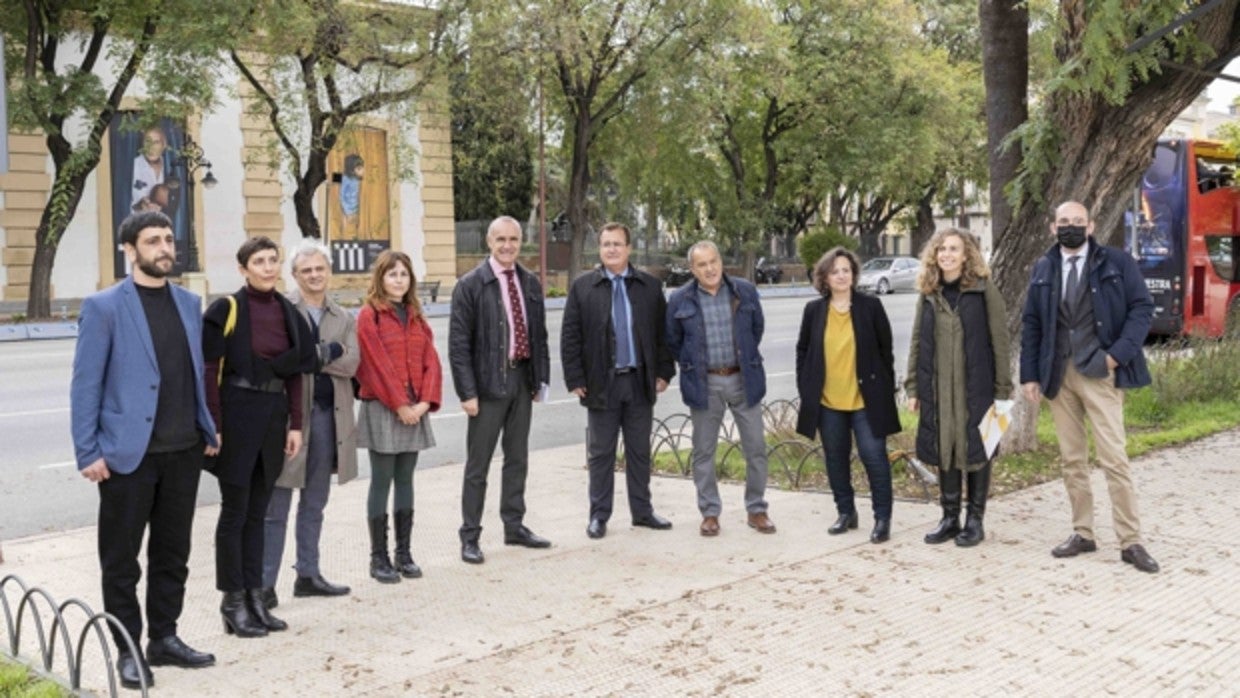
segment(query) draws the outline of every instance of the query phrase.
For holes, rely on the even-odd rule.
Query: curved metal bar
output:
[[[803,475],[806,463],[811,456],[816,456],[815,461],[824,463],[825,468],[825,453],[821,443],[817,443],[804,454],[801,460],[798,464],[797,471],[797,478],[798,488]]]
[[[773,431],[790,427],[794,429],[796,425],[796,418],[799,408],[794,400],[784,399],[778,399],[768,403],[763,403],[764,422],[767,426],[767,431]]]
[[[732,441],[727,441],[725,449],[722,456],[717,456],[717,464],[725,463],[734,452],[740,452],[742,461],[747,467],[748,465],[747,461],[745,461],[744,454],[739,443]]]
[[[58,636],[63,646],[70,690],[76,693],[81,691],[82,667],[86,639],[93,628],[102,649],[107,672],[110,695],[118,695],[116,673],[107,637],[101,627],[102,620],[117,628],[127,650],[137,657],[141,656],[136,642],[116,617],[105,612],[97,613],[85,602],[77,598],[71,598],[58,604],[52,595],[41,587],[31,587],[14,574],[0,579],[0,604],[4,609],[10,642],[10,656],[19,657],[22,630],[28,609],[39,640],[38,650],[43,673],[55,677],[53,669]],[[71,609],[78,609],[87,616],[86,624],[78,636],[75,649],[66,614]],[[5,589],[9,584],[16,584],[23,592],[14,618]],[[38,602],[44,602],[54,617],[50,633],[45,632],[42,611]],[[148,695],[145,673],[140,678],[143,696]]]
[[[768,462],[772,461],[781,451],[789,451],[795,448],[810,452],[814,449],[812,442],[800,439],[788,439],[777,442],[767,450]],[[806,454],[802,453],[802,457],[795,471],[791,467],[792,457],[785,457],[780,460],[781,467],[790,486],[794,490],[800,490],[801,470],[801,464],[804,460]]]
[[[16,656],[18,652],[18,644],[16,630],[12,610],[9,604],[7,595],[4,590],[11,582],[21,588],[23,599],[29,588],[22,579],[14,574],[9,574],[0,580],[0,605],[3,609],[5,620],[8,640],[10,647],[9,655]]]
[[[654,417],[652,423],[652,427],[651,432],[652,442],[656,435],[663,433],[671,435],[671,431],[665,420]],[[677,416],[675,415],[671,415],[668,419]]]
[[[663,445],[668,444],[671,453],[676,460],[678,469],[681,475],[688,475],[685,461],[681,456],[678,443],[674,443],[677,437],[666,436],[659,439],[652,448],[652,460],[661,452]]]
[[[18,605],[15,646],[20,650],[20,645],[23,617],[27,607],[31,607],[31,615],[39,638],[39,652],[44,666],[44,670],[50,672],[54,654],[54,645],[49,646],[49,639],[44,631],[42,617],[38,614],[32,599],[40,596],[53,611],[57,623],[64,623],[54,598],[47,592],[39,587],[30,587],[26,591]],[[72,650],[66,640],[66,656]]]
[[[85,641],[89,630],[94,630],[103,650],[104,660],[107,673],[110,695],[118,696],[116,678],[117,674],[106,637],[100,626],[100,621],[105,621],[119,630],[131,655],[135,657],[140,657],[136,642],[116,617],[107,612],[95,613],[84,603],[80,605],[91,615],[79,636],[77,670],[76,675],[72,677],[72,688],[80,691],[81,668]],[[142,696],[147,697],[150,686],[147,684],[145,672],[139,670],[140,688]],[[75,598],[65,604],[77,601]]]

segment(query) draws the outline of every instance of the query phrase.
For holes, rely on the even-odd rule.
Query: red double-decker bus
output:
[[[1236,180],[1237,154],[1216,141],[1167,139],[1158,141],[1152,162],[1135,191],[1131,208],[1125,213],[1125,247],[1137,261],[1156,305],[1151,334],[1219,337],[1240,331],[1240,230],[1240,190]]]

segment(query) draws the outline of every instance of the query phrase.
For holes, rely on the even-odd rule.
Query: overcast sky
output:
[[[1231,102],[1240,94],[1240,83],[1224,80],[1216,80],[1206,89],[1210,99],[1210,109],[1220,111],[1226,111]],[[1240,77],[1240,59],[1232,61],[1224,71],[1226,75]]]

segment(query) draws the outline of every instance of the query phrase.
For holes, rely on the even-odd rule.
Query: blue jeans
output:
[[[889,520],[892,514],[893,496],[891,466],[888,458],[885,438],[874,436],[867,419],[865,410],[839,411],[820,405],[819,418],[819,433],[823,443],[827,475],[838,513],[843,515],[856,513],[853,488],[850,477],[850,454],[854,436],[859,457],[865,468],[871,492],[873,512],[876,520]]]

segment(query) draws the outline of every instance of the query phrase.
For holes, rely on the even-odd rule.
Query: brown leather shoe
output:
[[[776,526],[771,520],[766,512],[757,512],[748,514],[748,526],[764,534],[772,534],[776,532]]]
[[[1081,553],[1093,552],[1097,550],[1096,542],[1074,533],[1066,540],[1052,550],[1053,557],[1062,558],[1073,557]]]
[[[714,516],[705,516],[700,527],[700,535],[708,537],[713,537],[718,535],[720,531],[718,517]]]

